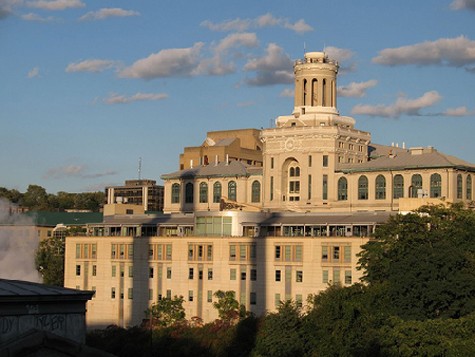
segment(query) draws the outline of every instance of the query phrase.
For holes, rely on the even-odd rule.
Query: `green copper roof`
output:
[[[72,225],[84,225],[88,223],[99,223],[103,221],[103,214],[98,212],[54,212],[36,211],[26,212],[25,214],[33,219],[36,225],[41,226],[56,226],[57,224]]]

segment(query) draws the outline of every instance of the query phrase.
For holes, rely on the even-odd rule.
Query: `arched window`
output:
[[[347,192],[348,188],[347,179],[343,177],[341,177],[338,181],[338,200],[341,201],[346,200],[348,199],[348,195]]]
[[[462,199],[462,176],[463,175],[459,174],[457,176],[457,199]]]
[[[411,180],[411,185],[409,189],[410,197],[413,198],[417,198],[418,196],[418,191],[421,190],[422,190],[422,176],[419,174],[413,174]]]
[[[298,162],[294,159],[288,162],[287,184],[287,193],[289,201],[300,201],[300,168]]]
[[[185,185],[185,203],[193,203],[193,183],[190,182]]]
[[[394,199],[403,198],[404,196],[404,179],[402,175],[398,174],[394,176],[393,183],[393,197]]]
[[[472,182],[471,175],[468,175],[466,179],[466,199],[471,200],[472,200]]]
[[[378,200],[381,200],[386,199],[386,179],[383,175],[379,175],[376,177],[375,184],[375,192],[376,196],[374,197]]]
[[[208,184],[204,182],[201,182],[199,188],[200,186],[199,197],[199,202],[202,203],[207,203],[208,201]]]
[[[430,176],[430,197],[432,198],[436,198],[441,197],[441,185],[442,187],[441,179],[441,175],[437,173],[435,173]]]
[[[228,199],[231,200],[236,201],[237,199],[237,195],[236,182],[234,181],[230,181],[228,184]]]
[[[295,175],[295,168],[293,167],[292,166],[289,170],[289,177],[294,177]]]
[[[358,180],[358,199],[361,200],[367,200],[368,198],[368,181],[367,177],[363,175],[364,176],[360,176]]]
[[[222,186],[220,182],[215,182],[213,186],[213,203],[220,203],[220,202],[222,195]]]
[[[261,185],[259,181],[255,180],[252,184],[252,194],[251,201],[254,202],[260,202],[261,189]]]
[[[171,202],[172,203],[180,203],[180,184],[176,183],[172,185]]]

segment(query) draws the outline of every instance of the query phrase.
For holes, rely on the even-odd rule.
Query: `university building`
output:
[[[103,222],[88,225],[87,235],[83,237],[68,237],[66,247],[65,283],[67,287],[96,291],[95,297],[88,303],[87,321],[90,326],[118,325],[123,326],[138,324],[146,317],[144,312],[150,304],[164,297],[184,296],[187,319],[196,316],[207,322],[218,317],[212,305],[214,291],[231,290],[247,310],[260,314],[273,310],[284,300],[291,299],[304,305],[308,296],[326,289],[329,284],[351,285],[359,280],[363,272],[357,270],[358,254],[377,225],[384,223],[390,215],[410,211],[422,205],[460,202],[472,204],[475,165],[441,153],[431,147],[410,148],[378,145],[371,142],[371,133],[355,129],[355,119],[338,114],[336,102],[336,84],[338,63],[321,52],[310,52],[295,63],[295,99],[293,113],[276,118],[275,127],[261,130],[251,129],[210,132],[200,147],[186,147],[180,158],[178,171],[162,175],[164,186],[163,214],[147,214],[142,206],[116,203],[105,206]]]

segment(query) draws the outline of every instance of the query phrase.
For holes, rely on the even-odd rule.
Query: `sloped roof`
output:
[[[262,174],[262,167],[256,167],[248,165],[242,162],[233,160],[226,164],[224,161],[217,164],[202,165],[187,169],[182,170],[167,174],[160,175],[162,179],[188,178],[207,177],[223,177],[242,176],[257,175]]]
[[[370,161],[362,163],[352,163],[340,164],[336,167],[338,171],[347,172],[381,171],[390,170],[399,170],[433,168],[454,168],[471,171],[475,171],[475,165],[455,157],[448,155],[442,153],[433,148],[421,148],[405,149],[386,146],[373,144],[371,148],[373,149],[370,153]]]
[[[74,300],[88,300],[92,298],[93,292],[91,291],[84,291],[48,285],[26,281],[2,279],[0,279],[0,301],[22,298],[33,298],[37,299],[46,297],[66,299],[71,298]]]

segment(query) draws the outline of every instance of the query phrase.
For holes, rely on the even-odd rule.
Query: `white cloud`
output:
[[[164,93],[140,93],[140,92],[128,97],[123,95],[113,94],[104,100],[105,103],[110,104],[124,104],[139,101],[157,101],[167,99],[168,95]]]
[[[465,116],[472,115],[465,106],[460,106],[462,107],[453,108],[449,108],[445,110],[442,114],[442,115],[446,116],[461,117]]]
[[[272,43],[267,46],[266,53],[263,57],[249,60],[244,67],[244,70],[256,72],[256,76],[254,78],[247,80],[247,84],[255,86],[262,86],[276,84],[289,83],[293,82],[292,62],[289,56],[285,54],[282,48],[275,44]]]
[[[149,79],[174,76],[189,76],[193,74],[200,62],[200,52],[204,44],[199,42],[188,48],[168,49],[162,50],[145,58],[138,60],[130,66],[120,71],[119,76],[127,78],[136,78]]]
[[[340,68],[338,73],[342,74],[355,71],[357,65],[352,61],[353,55],[354,57],[354,52],[348,49],[339,48],[330,46],[325,47],[325,54],[331,59],[338,61]]]
[[[97,11],[92,11],[87,13],[78,19],[82,21],[87,20],[101,20],[105,19],[109,17],[120,17],[137,16],[141,13],[134,11],[130,10],[126,10],[119,8],[103,8]]]
[[[291,30],[301,34],[309,31],[313,31],[313,28],[302,19],[299,20],[293,23],[283,18],[275,18],[272,14],[268,13],[253,19],[241,19],[239,18],[218,23],[214,23],[208,20],[202,22],[201,25],[213,31],[237,31],[239,32],[246,31],[252,28],[274,27],[276,26]]]
[[[35,0],[27,2],[27,6],[47,10],[63,10],[71,8],[81,8],[86,6],[81,0]]]
[[[388,105],[357,105],[352,110],[352,114],[397,118],[403,115],[407,115],[420,116],[420,110],[432,106],[442,98],[437,91],[431,91],[426,93],[422,96],[415,99],[409,99],[404,96],[399,97],[394,104]]]
[[[450,7],[454,10],[459,10],[464,9],[475,10],[475,0],[453,0],[453,1],[450,5]]]
[[[30,78],[34,78],[39,76],[39,67],[35,67],[29,71],[27,77]]]
[[[27,14],[21,15],[21,17],[23,20],[30,21],[45,22],[49,22],[54,20],[54,17],[48,16],[50,17],[43,17],[37,14],[33,13],[29,13]]]
[[[67,66],[65,70],[67,72],[100,72],[112,68],[119,66],[119,63],[115,61],[98,59],[91,59],[85,60],[80,62],[72,63]]]
[[[352,82],[346,86],[342,86],[338,87],[337,91],[338,95],[342,96],[343,97],[361,97],[365,96],[366,92],[366,90],[373,87],[377,85],[377,81],[375,80],[368,80],[370,81],[362,82]]]
[[[373,62],[379,64],[392,66],[413,64],[418,65],[441,65],[457,67],[467,66],[475,63],[475,42],[464,36],[460,36],[455,38],[445,38],[434,41],[428,41],[413,45],[396,48],[390,48],[380,51],[378,56],[373,58]]]
[[[280,94],[281,97],[294,97],[295,91],[294,93],[294,89],[287,88],[283,90]]]
[[[48,169],[43,178],[52,179],[62,179],[70,177],[85,178],[95,178],[114,175],[118,172],[111,170],[107,170],[103,172],[95,173],[87,173],[87,166],[83,165],[64,165],[66,166],[61,166],[53,168]]]

